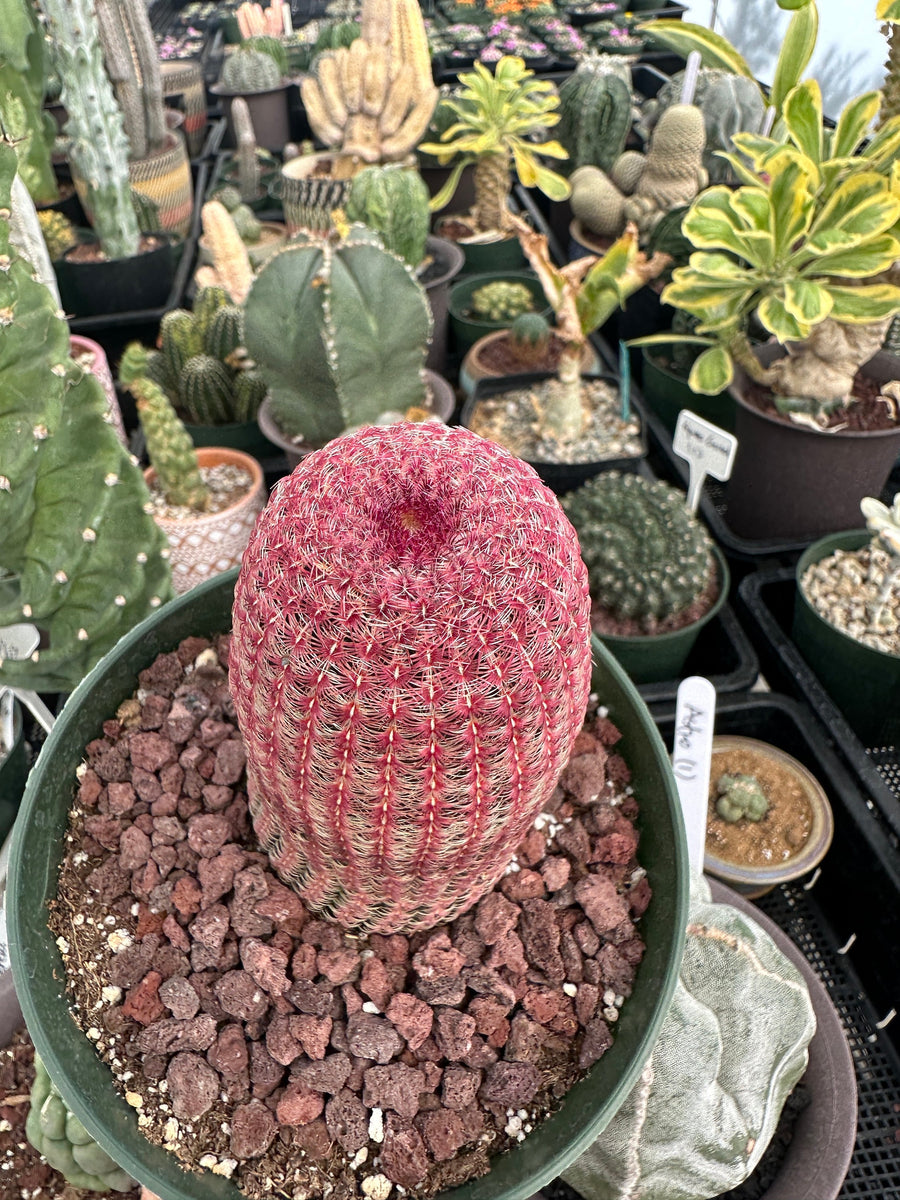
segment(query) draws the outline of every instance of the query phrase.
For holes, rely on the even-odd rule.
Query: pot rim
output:
[[[772,760],[789,771],[801,786],[812,808],[812,828],[806,841],[794,855],[780,863],[769,867],[758,867],[735,863],[718,857],[707,849],[704,853],[704,871],[728,883],[743,885],[768,887],[795,879],[813,869],[823,858],[831,846],[834,830],[833,812],[823,786],[807,767],[778,747],[754,738],[731,734],[713,736],[712,752],[733,749],[742,749]]]
[[[278,86],[251,92],[237,91],[233,91],[226,88],[218,82],[209,86],[208,90],[213,94],[225,98],[254,98],[262,96],[270,95],[284,90],[291,85],[291,80],[283,77],[282,81]]]
[[[196,451],[199,466],[232,465],[242,467],[251,475],[251,485],[238,498],[225,508],[213,513],[203,513],[186,517],[174,518],[155,514],[154,519],[161,528],[182,529],[189,527],[194,530],[212,526],[253,503],[259,492],[265,488],[262,468],[256,459],[242,451],[225,447],[199,447]],[[156,480],[156,470],[149,465],[143,473],[148,486]]]
[[[481,378],[504,378],[502,374],[486,371],[479,360],[482,352],[496,341],[508,335],[509,327],[494,330],[482,336],[474,342],[465,355],[461,369],[467,370],[474,382]],[[593,374],[589,369],[591,365],[597,366],[600,360],[589,339],[585,343],[582,355],[583,374]],[[472,375],[473,367],[483,373],[477,376]],[[556,330],[555,326],[550,326],[551,339]]]

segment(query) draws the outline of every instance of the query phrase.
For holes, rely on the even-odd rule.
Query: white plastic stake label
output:
[[[699,51],[692,51],[687,58],[680,101],[681,104],[693,104],[702,59]]]
[[[20,623],[0,628],[0,667],[4,659],[19,661],[29,658],[40,645],[40,635],[36,626],[26,623]],[[16,688],[0,688],[0,696],[4,696],[2,716],[4,723],[4,741],[12,741],[12,710],[9,696],[5,696],[7,692],[19,699],[30,711],[48,733],[52,729],[55,719],[53,715],[35,692],[29,690]]]
[[[715,713],[715,688],[707,678],[693,675],[683,680],[678,687],[676,703],[676,720],[672,756],[672,764],[677,784],[686,829],[689,861],[692,870],[702,874],[704,861],[711,755]]]
[[[29,658],[39,645],[40,637],[38,629],[33,625],[26,623],[20,623],[0,628],[0,666],[4,659],[19,661]]]
[[[682,409],[678,415],[673,442],[674,452],[688,461],[690,470],[687,505],[693,514],[697,511],[704,480],[707,474],[720,481],[726,481],[731,474],[738,443],[734,436],[687,409]]]

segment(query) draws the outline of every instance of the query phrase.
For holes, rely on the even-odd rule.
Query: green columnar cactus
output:
[[[222,304],[212,317],[205,331],[201,330],[203,347],[206,354],[218,360],[221,366],[243,342],[243,313],[239,307],[229,304]]]
[[[494,321],[510,321],[522,314],[534,310],[534,298],[528,287],[522,283],[499,280],[485,285],[473,291],[471,303],[472,313],[481,318]]]
[[[249,94],[273,90],[281,85],[282,76],[276,61],[268,54],[251,48],[247,50],[242,46],[225,61],[220,82],[226,90],[236,93]]]
[[[267,393],[267,385],[262,375],[257,370],[244,370],[237,374],[234,385],[234,420],[239,421],[250,421],[255,420],[260,407]]]
[[[20,176],[36,203],[50,203],[58,199],[59,194],[52,163],[52,153],[57,127],[52,117],[43,111],[46,75],[44,38],[30,0],[0,0],[0,121],[10,139],[16,143]]]
[[[52,63],[62,83],[61,102],[69,115],[64,131],[70,139],[69,155],[86,184],[88,205],[104,253],[111,259],[135,256],[138,251],[140,234],[132,199],[128,168],[129,143],[124,130],[122,115],[103,65],[103,57],[91,0],[38,0],[51,34],[50,51]]]
[[[508,331],[509,343],[519,360],[526,365],[532,365],[542,360],[549,347],[551,335],[550,325],[544,316],[535,312],[521,314],[515,318]]]
[[[251,245],[260,239],[262,228],[261,223],[250,207],[244,203],[235,208],[230,214],[240,237],[246,244]]]
[[[178,387],[185,364],[190,357],[201,352],[202,342],[192,313],[183,309],[176,309],[164,314],[160,324],[160,338],[161,352],[165,361],[169,378],[176,389]]]
[[[731,775],[726,773],[720,776],[716,784],[717,796],[715,806],[717,814],[724,820],[730,823],[735,823],[742,819],[757,822],[763,819],[769,808],[769,802],[761,783],[754,775],[740,774]]]
[[[238,180],[240,199],[245,202],[257,201],[261,193],[260,176],[260,166],[255,135],[247,101],[241,96],[235,96],[232,102],[231,115],[234,127],[237,150]],[[232,206],[229,210],[233,214],[237,206]]]
[[[108,404],[99,382],[69,359],[69,331],[49,290],[33,278],[33,268],[9,244],[9,219],[17,153],[8,143],[0,143],[0,257],[7,264],[0,274],[3,351],[0,366],[0,516],[4,529],[0,544],[0,575],[15,581],[15,594],[0,606],[0,626],[31,621],[41,633],[42,644],[29,661],[0,661],[0,683],[51,692],[70,691],[123,634],[172,594],[165,539],[144,508],[150,499],[143,479],[107,419]]]
[[[591,165],[608,172],[622,153],[631,124],[632,108],[631,89],[618,75],[600,70],[589,60],[580,66],[559,89],[560,119],[557,131],[558,140],[568,153],[569,159],[563,168],[566,174],[582,166]]]
[[[426,406],[427,392],[423,372],[427,345],[431,332],[431,315],[426,295],[406,265],[382,247],[376,233],[356,224],[341,243],[314,237],[297,238],[267,262],[253,283],[245,304],[245,347],[269,386],[273,416],[287,437],[300,436],[312,445],[327,442],[349,426],[373,422],[384,411]]]
[[[661,481],[648,481],[638,475],[607,472],[592,479],[562,500],[563,507],[578,534],[583,558],[588,569],[593,603],[620,619],[637,621],[649,633],[662,621],[687,609],[708,587],[715,571],[711,539],[702,524],[686,510],[683,493]]]
[[[223,363],[209,354],[202,353],[193,356],[186,361],[179,381],[179,394],[182,399],[182,408],[194,423],[204,425],[215,425],[227,423],[232,417],[234,402],[233,375]]]
[[[415,270],[423,261],[430,224],[429,191],[418,171],[395,164],[366,167],[353,178],[345,210],[347,220],[364,224],[378,233],[385,247],[405,260]]]
[[[133,159],[142,159],[159,151],[166,144],[167,132],[163,91],[156,42],[150,25],[145,0],[93,0],[106,71],[113,84]]]
[[[209,503],[209,491],[201,476],[196,453],[191,440],[162,389],[146,376],[147,352],[138,342],[127,347],[120,364],[119,383],[135,396],[140,423],[144,432],[148,457],[156,473],[167,502],[172,505],[183,505],[199,512],[205,511]]]
[[[73,224],[64,214],[52,209],[46,209],[38,213],[38,219],[51,261],[55,261],[62,256],[66,249],[75,244],[76,236]]]
[[[47,1161],[52,1168],[60,1173],[73,1188],[97,1192],[115,1191],[122,1192],[131,1190],[135,1182],[90,1136],[79,1121],[67,1107],[53,1084],[39,1055],[35,1052],[35,1078],[30,1097],[30,1108],[26,1124],[26,1135],[30,1143]]]

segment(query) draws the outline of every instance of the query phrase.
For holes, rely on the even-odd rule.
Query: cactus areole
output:
[[[354,931],[407,932],[453,919],[494,886],[553,789],[583,722],[591,678],[588,581],[575,534],[556,499],[527,464],[464,429],[407,423],[342,436],[309,456],[277,486],[246,550],[235,594],[230,676],[236,711],[246,745],[250,808],[257,835],[277,871],[314,910]]]

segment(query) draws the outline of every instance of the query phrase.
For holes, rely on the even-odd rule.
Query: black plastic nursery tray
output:
[[[763,674],[772,686],[788,691],[804,699],[828,731],[828,735],[870,801],[895,847],[900,847],[900,746],[864,746],[800,653],[791,636],[796,577],[792,568],[771,568],[748,575],[738,588],[739,611],[759,652]]]
[[[717,615],[704,625],[683,669],[683,678],[698,674],[710,679],[719,694],[745,691],[752,687],[759,673],[759,663],[751,643],[730,606],[726,603]],[[659,682],[637,685],[640,695],[648,705],[674,703],[680,680],[668,680]]]

